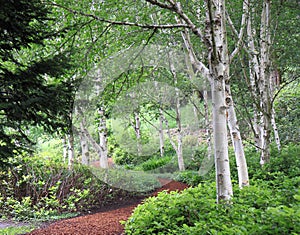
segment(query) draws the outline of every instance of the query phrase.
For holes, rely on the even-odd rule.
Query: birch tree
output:
[[[164,1],[150,0],[146,0],[147,4],[143,2],[137,3],[134,12],[138,9],[143,9],[146,11],[136,14],[141,15],[158,9],[167,17],[158,19],[155,23],[151,22],[151,18],[136,17],[132,17],[132,11],[127,17],[117,16],[118,20],[110,17],[106,17],[103,12],[98,12],[100,15],[90,14],[63,7],[71,13],[87,17],[104,24],[117,25],[127,27],[139,28],[145,30],[153,30],[153,35],[159,32],[165,32],[170,29],[182,28],[186,29],[197,38],[198,42],[203,45],[207,52],[208,56],[207,60],[199,57],[199,53],[194,53],[194,56],[190,56],[191,62],[197,71],[198,71],[205,77],[209,78],[212,94],[212,108],[213,118],[212,122],[214,141],[214,151],[216,167],[216,176],[218,192],[218,201],[225,200],[229,200],[232,194],[232,190],[228,154],[227,123],[226,114],[234,115],[234,112],[227,112],[227,105],[230,104],[231,110],[234,106],[231,97],[231,91],[225,87],[225,83],[229,81],[229,66],[231,61],[228,57],[226,26],[226,16],[225,1],[219,0],[209,0],[205,1],[205,10],[208,14],[204,17],[206,26],[206,31],[198,25],[199,23],[189,11],[188,7],[182,8],[180,2],[171,0]],[[231,119],[232,133],[239,131],[235,117]],[[235,54],[238,52],[243,40],[240,39]],[[237,134],[234,139],[241,143],[241,139]],[[189,45],[188,52],[193,51],[193,45]],[[173,22],[176,16],[179,22]],[[248,180],[240,180],[246,184]],[[235,151],[237,153],[242,151]]]
[[[280,150],[280,141],[275,120],[275,111],[273,106],[274,88],[271,55],[272,48],[271,29],[271,0],[263,0],[261,7],[261,11],[258,11],[253,2],[249,1],[250,5],[249,16],[247,24],[247,43],[245,48],[249,58],[249,71],[250,91],[254,102],[253,111],[254,109],[253,126],[254,136],[256,147],[261,150],[260,164],[263,165],[270,161],[270,149],[272,126],[278,148]],[[255,27],[257,23],[255,20],[259,13],[260,12],[260,19],[259,28]]]

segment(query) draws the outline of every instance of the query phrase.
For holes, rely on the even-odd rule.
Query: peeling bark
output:
[[[230,172],[228,149],[226,114],[227,108],[225,102],[225,82],[228,78],[227,70],[228,62],[224,56],[224,50],[227,51],[227,46],[225,26],[225,2],[222,0],[211,1],[207,0],[208,14],[207,24],[208,32],[208,38],[212,43],[212,47],[209,51],[209,70],[211,75],[212,101],[213,128],[214,142],[215,167],[216,169],[217,195],[217,200],[218,202],[230,200],[233,194]]]

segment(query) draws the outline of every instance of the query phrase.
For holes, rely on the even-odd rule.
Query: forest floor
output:
[[[44,226],[40,228],[36,229],[26,235],[28,235],[94,235],[120,235],[124,234],[124,226],[120,224],[120,221],[126,220],[131,216],[133,209],[141,203],[143,199],[138,198],[134,199],[129,199],[121,204],[109,205],[92,214],[77,217],[58,221]],[[186,184],[174,181],[166,180],[160,179],[162,187],[154,191],[150,196],[156,196],[158,192],[165,190],[169,191],[173,191],[177,190],[180,191],[188,187]]]

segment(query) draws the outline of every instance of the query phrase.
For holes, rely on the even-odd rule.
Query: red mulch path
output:
[[[38,229],[26,234],[29,235],[120,235],[124,234],[124,228],[119,221],[128,219],[132,213],[133,209],[142,201],[138,200],[130,205],[121,207],[117,209],[113,209],[89,215],[82,216],[74,218],[63,220],[56,222],[44,228]],[[156,196],[158,192],[165,190],[169,191],[173,191],[177,190],[180,191],[188,187],[188,185],[179,182],[162,179],[159,180],[163,186],[155,191],[152,195]]]

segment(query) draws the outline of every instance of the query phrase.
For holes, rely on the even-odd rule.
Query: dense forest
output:
[[[299,31],[300,3],[296,0],[243,0],[228,1],[220,0],[188,1],[158,0],[125,1],[103,0],[84,1],[64,0],[21,0],[7,1],[1,0],[0,18],[0,220],[44,221],[75,216],[123,197],[130,198],[147,194],[160,186],[159,179],[168,179],[187,183],[190,187],[182,192],[164,193],[149,198],[136,208],[127,222],[123,222],[126,234],[298,234],[300,230],[299,184],[300,180],[300,141]]]

